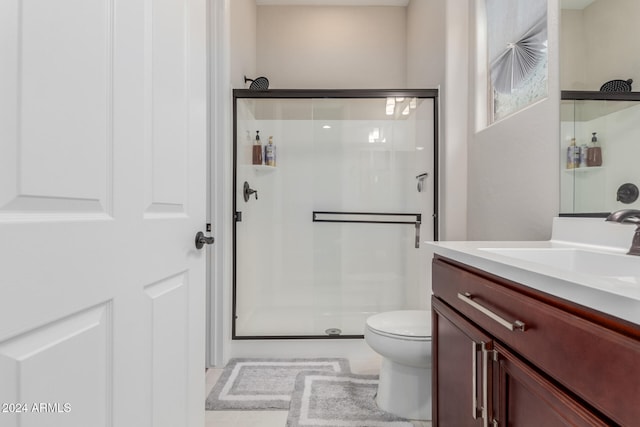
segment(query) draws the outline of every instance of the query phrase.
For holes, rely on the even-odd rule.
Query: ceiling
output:
[[[276,5],[299,6],[396,6],[403,7],[407,6],[410,0],[256,0],[256,5],[260,6],[265,5]]]

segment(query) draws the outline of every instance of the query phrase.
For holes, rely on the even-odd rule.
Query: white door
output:
[[[195,426],[204,425],[203,400],[205,301],[205,252],[194,247],[194,234],[205,227],[206,119],[206,0],[1,0],[0,11],[0,426],[94,427]]]

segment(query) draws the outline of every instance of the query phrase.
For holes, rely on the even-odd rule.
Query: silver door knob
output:
[[[196,234],[195,239],[195,245],[197,249],[202,249],[205,244],[209,245],[213,244],[215,240],[214,237],[210,236],[206,236],[203,232],[200,231]]]

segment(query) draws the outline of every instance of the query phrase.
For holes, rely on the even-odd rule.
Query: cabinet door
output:
[[[537,427],[542,426],[548,427],[563,426],[604,426],[613,425],[603,421],[594,414],[575,401],[572,397],[548,381],[526,364],[499,344],[494,344],[498,359],[494,363],[495,378],[494,383],[494,399],[498,400],[494,404],[497,426]]]
[[[640,412],[639,396],[640,392],[640,328],[612,318],[561,299],[554,298],[525,286],[486,273],[439,257],[433,264],[433,292],[440,299],[494,339],[507,345],[514,353],[578,397],[597,411],[612,419],[614,425],[639,426]],[[474,301],[511,323],[518,319],[526,324],[526,331],[512,331],[469,303],[467,298],[459,298],[468,293]]]
[[[487,357],[488,351],[492,349],[493,343],[489,337],[481,332],[433,296],[432,301],[433,325],[433,415],[434,426],[447,427],[486,426],[487,413],[492,413],[489,407],[491,400],[488,396],[492,380],[491,367]]]

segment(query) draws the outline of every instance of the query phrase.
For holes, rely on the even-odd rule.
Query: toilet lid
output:
[[[366,322],[369,328],[383,333],[401,336],[427,338],[431,336],[431,312],[424,310],[402,310],[398,311],[393,311],[376,314],[369,317]]]

